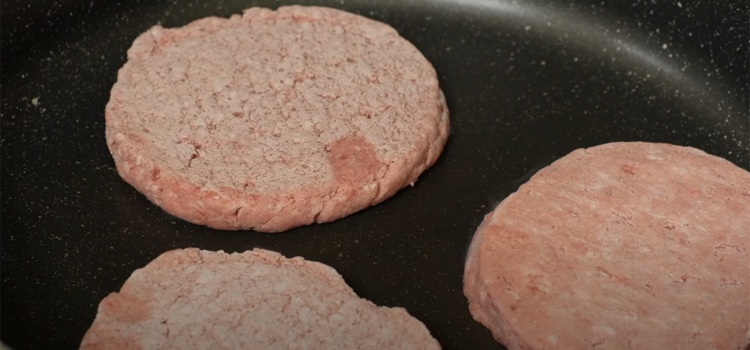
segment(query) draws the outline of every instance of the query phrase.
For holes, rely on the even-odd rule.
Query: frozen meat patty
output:
[[[328,266],[299,258],[287,259],[277,253],[260,249],[237,254],[186,249],[164,253],[145,267],[134,272],[117,293],[112,293],[101,301],[95,321],[82,340],[80,349],[181,349],[374,349],[440,349],[439,345],[422,323],[408,314],[403,308],[379,307],[357,296],[336,271]]]
[[[750,342],[750,173],[725,160],[693,148],[664,144],[632,142],[607,144],[573,152],[541,170],[486,217],[474,236],[465,266],[464,289],[474,318],[489,328],[496,339],[511,350],[562,349],[710,349],[745,350]]]
[[[212,17],[198,20],[180,28],[168,29],[156,26],[139,36],[128,51],[128,60],[120,70],[106,109],[106,138],[120,176],[151,200],[168,212],[187,221],[220,229],[250,229],[274,232],[312,223],[332,221],[387,199],[404,186],[414,183],[419,175],[436,161],[447,139],[449,127],[448,110],[433,67],[417,49],[386,24],[338,10],[319,7],[290,6],[273,11],[256,7],[228,19]]]

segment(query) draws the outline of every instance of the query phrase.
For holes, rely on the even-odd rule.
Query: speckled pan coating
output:
[[[128,52],[128,61],[119,73],[106,109],[106,138],[120,175],[157,205],[187,221],[220,229],[251,229],[274,232],[316,222],[329,222],[383,201],[411,182],[436,161],[447,139],[449,126],[448,111],[433,68],[417,49],[388,25],[353,14],[328,8],[292,6],[273,11],[256,7],[229,18],[206,18],[172,30],[156,26],[137,38]]]
[[[357,296],[334,269],[326,265],[297,258],[287,259],[275,252],[259,249],[238,254],[203,251],[192,248],[166,252],[143,268],[135,271],[122,287],[119,293],[112,293],[100,303],[96,319],[81,343],[81,349],[130,349],[355,349],[441,349],[422,323],[408,314],[403,308],[379,307]]]
[[[465,267],[464,288],[474,318],[492,330],[494,337],[510,349],[712,349],[745,350],[750,341],[750,173],[725,160],[693,148],[651,143],[612,143],[573,152],[541,170],[489,214],[475,234]]]

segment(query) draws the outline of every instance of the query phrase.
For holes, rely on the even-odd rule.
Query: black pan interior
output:
[[[94,318],[99,300],[118,289],[130,273],[167,250],[188,247],[235,252],[260,247],[329,264],[340,272],[358,294],[380,305],[401,306],[424,322],[445,349],[501,349],[486,329],[471,319],[462,289],[463,260],[471,238],[482,217],[540,168],[575,149],[615,141],[665,142],[696,147],[750,169],[750,119],[747,1],[704,2],[645,0],[600,2],[592,0],[553,1],[457,0],[370,1],[366,0],[300,1],[344,9],[389,23],[423,52],[436,68],[452,114],[450,139],[440,160],[414,184],[386,202],[330,224],[307,226],[279,234],[218,231],[185,223],[158,209],[118,177],[104,139],[104,105],[133,38],[153,25],[180,26],[209,14],[226,17],[251,6],[278,7],[288,1],[187,0],[122,1],[2,0],[1,195],[1,340],[15,349],[75,349]]]

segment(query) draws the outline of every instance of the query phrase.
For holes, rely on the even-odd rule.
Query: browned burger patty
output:
[[[632,142],[608,144],[574,151],[540,171],[488,215],[475,234],[465,267],[464,288],[474,318],[489,328],[497,340],[511,349],[708,349],[745,350],[750,341],[750,173],[727,161],[693,148],[662,144]]]
[[[400,37],[392,27],[364,17],[329,8],[293,6],[273,11],[256,7],[227,19],[210,17],[170,30],[156,26],[137,38],[128,52],[128,61],[120,71],[106,110],[106,137],[119,173],[125,180],[166,211],[191,222],[221,229],[254,229],[260,231],[280,231],[315,222],[329,222],[385,200],[413,181],[436,161],[446,141],[449,127],[448,112],[433,67],[412,44]]]
[[[100,303],[95,321],[84,337],[80,348],[88,350],[103,349],[111,350],[164,349],[371,349],[441,349],[422,323],[400,308],[379,307],[357,296],[335,270],[325,265],[300,258],[287,259],[277,253],[259,249],[238,254],[187,249],[164,253],[145,267],[135,271],[125,283],[119,293],[112,293]]]

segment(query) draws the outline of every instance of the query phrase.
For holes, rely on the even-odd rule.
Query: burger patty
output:
[[[403,187],[416,181],[418,176],[436,161],[448,137],[448,110],[433,67],[417,49],[386,24],[335,9],[316,7],[290,6],[273,11],[256,7],[228,19],[209,17],[172,30],[156,26],[139,36],[128,51],[128,61],[120,70],[106,109],[106,138],[120,176],[151,200],[171,214],[194,223],[227,230],[249,229],[276,232],[311,223],[332,221],[387,199]]]
[[[750,173],[727,161],[693,148],[664,144],[633,142],[608,144],[574,151],[540,171],[488,215],[474,236],[465,266],[464,291],[475,319],[490,328],[495,338],[510,349],[747,349],[750,339]]]
[[[307,261],[299,257],[288,259],[275,252],[259,249],[238,254],[204,251],[193,249],[167,251],[143,268],[135,271],[117,293],[112,293],[101,301],[95,321],[84,337],[80,348],[88,350],[149,349],[343,349],[441,349],[422,323],[400,308],[379,307],[357,296],[334,269],[320,263]]]

